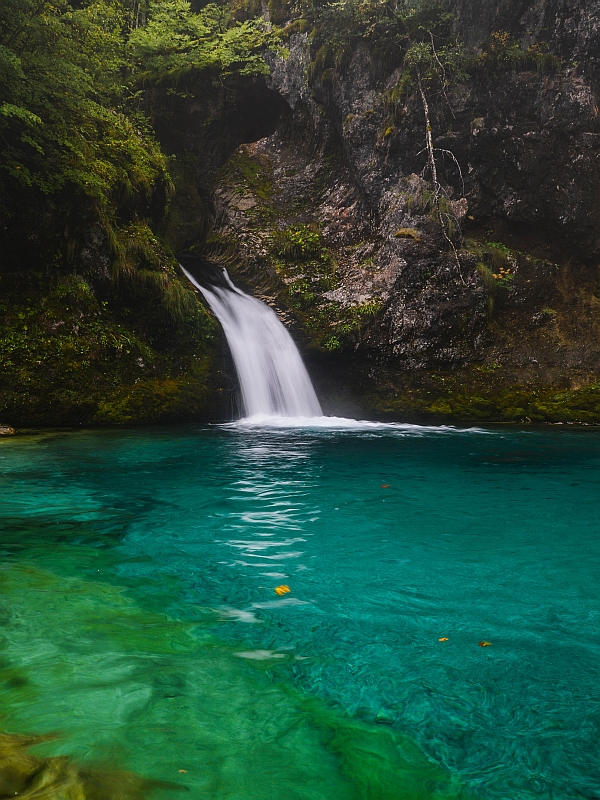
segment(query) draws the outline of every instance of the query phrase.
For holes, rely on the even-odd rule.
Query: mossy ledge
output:
[[[11,302],[0,303],[0,357],[3,378],[0,388],[0,418],[4,424],[17,427],[79,425],[149,424],[162,422],[215,419],[219,417],[219,408],[226,404],[221,396],[224,389],[218,362],[218,329],[214,320],[190,291],[191,304],[185,314],[175,322],[166,315],[163,305],[153,300],[152,291],[144,289],[145,300],[138,313],[122,285],[117,292],[110,283],[99,289],[81,276],[66,275],[49,280],[42,275],[28,274],[25,286],[18,290],[13,285],[6,295]]]
[[[441,422],[516,423],[521,424],[539,423],[600,425],[600,382],[572,388],[546,386],[541,384],[521,385],[479,381],[472,375],[457,375],[453,373],[439,373],[432,375],[412,375],[409,383],[382,380],[383,386],[376,392],[365,391],[365,404],[376,417]]]

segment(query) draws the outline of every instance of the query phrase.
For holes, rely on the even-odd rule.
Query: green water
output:
[[[599,729],[600,615],[597,587],[599,565],[600,431],[575,429],[458,431],[413,428],[353,431],[246,430],[189,426],[154,430],[52,434],[0,441],[0,725],[7,733],[61,733],[36,751],[180,784],[164,796],[236,800],[476,798],[482,800],[600,797]],[[292,591],[279,597],[273,589],[283,583]]]

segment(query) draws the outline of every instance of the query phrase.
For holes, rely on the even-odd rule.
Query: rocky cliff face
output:
[[[286,52],[269,55],[271,75],[235,73],[222,82],[202,71],[146,89],[144,101],[169,162],[177,190],[161,223],[167,184],[145,210],[124,198],[120,246],[137,281],[108,279],[115,250],[96,223],[69,220],[69,201],[42,216],[29,210],[21,230],[4,225],[4,242],[18,242],[18,257],[5,245],[0,301],[1,421],[13,424],[96,424],[228,417],[234,390],[225,342],[216,323],[179,280],[173,253],[189,251],[224,262],[239,283],[274,306],[301,346],[328,412],[398,418],[600,422],[600,7],[571,0],[448,0],[452,18],[437,46],[452,44],[436,67],[438,82],[425,79],[423,96],[403,61],[410,40],[427,45],[422,26],[387,40],[335,29],[318,32],[316,6],[305,2],[306,19],[283,0],[261,4],[284,29]],[[426,102],[439,184],[436,193],[428,160]],[[232,14],[251,15],[262,12],[252,0],[231,0]],[[444,14],[443,0],[422,0],[421,7]],[[383,4],[366,2],[348,7],[381,11]],[[54,251],[64,253],[57,272]]]
[[[426,130],[423,102],[417,90],[394,102],[394,89],[401,81],[401,70],[376,69],[366,44],[356,45],[343,71],[328,70],[306,79],[315,58],[307,33],[291,33],[286,58],[273,58],[268,88],[285,101],[274,134],[240,147],[219,174],[213,188],[214,224],[205,245],[215,256],[226,257],[237,279],[277,307],[302,343],[332,410],[345,412],[351,395],[364,413],[513,420],[600,420],[600,193],[600,10],[568,0],[487,2],[456,0],[454,24],[470,58],[463,76],[429,96],[430,121],[444,203],[445,226],[440,224],[427,171]]]
[[[456,24],[459,35],[468,47],[479,49],[494,31],[504,30],[528,44],[544,41],[552,44],[553,50],[567,61],[577,61],[584,72],[589,75],[597,74],[600,62],[600,51],[598,47],[600,34],[600,24],[597,7],[592,3],[582,3],[577,0],[504,0],[496,2],[473,0],[453,0],[452,7],[456,15]]]

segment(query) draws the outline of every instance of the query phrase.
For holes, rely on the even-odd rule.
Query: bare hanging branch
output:
[[[418,89],[421,97],[425,118],[426,134],[427,165],[429,169],[433,186],[433,201],[436,215],[438,219],[443,236],[452,250],[461,282],[466,285],[463,274],[458,252],[447,230],[447,224],[440,206],[440,200],[442,193],[442,188],[438,179],[437,166],[435,158],[436,149],[433,142],[432,128],[428,100],[424,89],[420,66],[417,62],[415,66]],[[457,165],[458,163],[451,153]],[[460,173],[462,182],[462,171]],[[451,216],[446,213],[447,218]],[[455,217],[455,222],[459,222]]]
[[[431,41],[432,52],[441,72],[442,84],[442,91],[450,112],[455,119],[456,117],[453,110],[447,95],[446,90],[447,78],[445,68],[438,55],[435,46],[433,33],[430,31],[428,31]]]
[[[465,188],[464,179],[461,167],[453,152],[450,150],[442,148],[434,148],[434,152],[438,152],[449,156],[454,162],[457,168],[459,175],[461,183],[461,193],[464,197],[465,192]],[[422,150],[417,153],[417,156],[421,155],[425,150]]]
[[[416,70],[417,76],[417,84],[421,96],[426,125],[426,146],[428,157],[428,164],[433,182],[435,199],[438,200],[441,187],[438,181],[437,174],[437,168],[435,160],[432,132],[432,128],[430,119],[429,106],[425,92],[423,88],[420,69],[418,66]]]

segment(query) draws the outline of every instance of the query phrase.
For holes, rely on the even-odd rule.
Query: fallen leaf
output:
[[[281,596],[291,591],[289,586],[285,585],[280,585],[274,589],[275,593],[279,596]]]
[[[447,638],[449,637],[440,637],[438,641],[442,642],[450,640]]]
[[[179,773],[187,773],[187,770],[183,769],[178,770]]]
[[[484,647],[491,646],[491,642],[487,641],[482,641],[478,643],[480,645],[478,646]]]
[[[381,485],[381,488],[390,488],[390,485],[388,484],[385,484]]]

